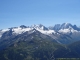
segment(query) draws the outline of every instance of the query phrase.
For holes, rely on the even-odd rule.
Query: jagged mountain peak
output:
[[[28,26],[22,25],[19,27],[24,28],[28,28]]]
[[[55,33],[62,29],[66,30],[64,29],[72,30],[70,29],[74,30],[72,29],[79,31],[80,31],[80,27],[79,29],[76,25],[73,25],[69,23],[65,23],[61,24],[55,24],[54,26],[50,27],[45,27],[44,25],[40,24],[34,25],[36,24],[29,26],[22,25],[18,27],[15,27],[7,29],[0,30],[0,35],[1,35],[5,32],[11,30],[12,30],[13,35],[14,33],[19,34],[23,33],[27,31],[29,31],[33,29],[35,29],[41,32],[42,33],[46,33],[44,34],[51,33]]]
[[[73,26],[71,25],[73,24],[68,23],[64,23],[61,25],[61,29],[66,29]]]
[[[8,29],[4,29],[0,30],[0,39],[2,37],[6,37],[7,38],[13,36],[15,36],[28,32],[29,34],[39,32],[45,35],[47,35],[51,37],[56,40],[60,39],[61,37],[62,39],[62,35],[64,38],[64,34],[67,35],[68,35],[72,38],[74,38],[75,37],[75,33],[77,37],[79,40],[80,33],[80,29],[75,25],[73,25],[69,23],[64,23],[62,24],[55,24],[54,26],[50,27],[49,28],[44,26],[45,25],[40,24],[36,25],[35,24],[30,26],[20,25],[22,26],[10,28]],[[67,40],[67,39],[66,38],[66,40]],[[76,38],[75,38],[75,39],[76,39]]]
[[[54,24],[56,25],[52,28],[56,31],[59,30],[61,26],[61,24]]]
[[[37,27],[35,26],[40,27],[44,26],[45,25],[39,24],[34,24],[30,26],[33,27]]]
[[[61,24],[55,24],[54,26],[50,27],[49,28],[49,29],[57,31],[61,29],[67,29],[72,27],[73,25],[69,23],[65,23]]]
[[[43,30],[48,30],[48,28],[41,24],[35,25],[36,24],[32,25],[31,24],[31,28],[34,28],[38,30],[38,29]]]
[[[69,23],[68,24],[67,22],[62,24],[66,25],[71,25],[71,23]]]

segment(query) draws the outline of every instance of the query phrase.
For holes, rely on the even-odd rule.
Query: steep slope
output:
[[[57,42],[49,36],[48,35],[45,35],[38,31],[34,29],[33,30],[28,31],[22,34],[16,35],[16,36],[13,35],[8,37],[6,36],[6,37],[4,37],[4,39],[0,40],[0,50],[5,48],[4,48],[9,46],[17,42],[19,42],[19,41],[28,41],[29,40],[29,41],[32,40],[33,38],[36,37],[36,40],[38,36],[38,39],[44,39],[44,40],[49,40],[53,42]],[[7,37],[7,38],[6,37]]]
[[[75,42],[71,44],[68,46],[74,54],[74,51],[76,53],[76,57],[80,57],[80,41],[76,41],[78,42]]]
[[[0,30],[0,42],[4,40],[5,40],[16,37],[17,36],[26,32],[29,32],[30,30],[30,32],[35,29],[36,30],[40,32],[45,35],[47,35],[54,39],[55,40],[59,43],[63,44],[67,44],[72,43],[76,41],[79,41],[80,37],[79,38],[80,34],[80,28],[75,25],[73,25],[69,23],[64,23],[62,24],[56,24],[56,25],[52,27],[48,27],[50,28],[43,26],[45,25],[40,24],[38,25],[26,26],[22,25],[18,27],[16,27],[5,29]]]
[[[79,45],[80,41],[80,36],[79,38],[80,31],[76,29],[78,28],[75,26],[77,28],[74,28],[74,26],[70,24],[66,23],[68,24],[63,24],[55,27],[56,29],[53,30],[53,29],[46,28],[46,27],[40,24],[41,25],[36,25],[30,26],[32,27],[22,25],[19,27],[15,27],[7,29],[0,30],[0,37],[1,35],[0,42],[0,60],[51,60],[55,58],[80,58],[80,43]],[[68,45],[63,45],[66,44],[71,44],[67,46]],[[57,29],[58,26],[59,29]],[[74,41],[78,41],[79,42],[77,42]],[[75,43],[74,43],[72,42],[76,42]],[[78,40],[75,40],[76,39]]]
[[[50,60],[58,58],[80,58],[80,47],[79,49],[80,46],[79,42],[76,42],[67,46],[60,44],[59,44],[54,41],[55,42],[51,42],[54,40],[49,40],[51,39],[47,36],[44,36],[44,35],[37,31],[36,33],[33,33],[27,36],[25,35],[28,33],[22,34],[25,36],[21,36],[21,35],[17,37],[15,41],[18,41],[16,42],[15,42],[5,49],[1,51],[0,52],[0,60]],[[42,36],[44,37],[41,37]],[[29,38],[26,38],[27,37]]]
[[[39,31],[33,30],[34,32],[32,34],[26,35],[30,32],[27,32],[21,35],[15,37],[13,40],[14,43],[13,43],[10,45],[5,49],[1,51],[0,52],[0,60],[50,60],[54,59],[54,57],[53,52],[60,47],[61,47],[65,48],[63,46],[59,44],[54,40],[48,36],[41,33]]]
[[[68,45],[69,45],[65,46],[65,48],[59,48],[57,50],[54,51],[54,57],[57,57],[57,58],[80,58],[80,41],[78,41]],[[77,59],[74,59],[77,60]],[[65,48],[67,48],[65,49]],[[78,60],[80,60],[78,59]]]

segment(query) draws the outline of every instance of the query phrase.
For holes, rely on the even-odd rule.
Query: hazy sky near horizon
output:
[[[65,22],[78,25],[79,27],[80,25],[80,21],[79,23],[80,19],[80,0],[0,0],[0,29],[12,27],[23,25],[29,26],[35,24],[42,24],[46,26],[51,26],[55,24],[59,24],[59,23],[61,24]]]

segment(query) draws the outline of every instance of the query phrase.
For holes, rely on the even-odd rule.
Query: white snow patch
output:
[[[19,27],[17,28],[12,29],[13,33],[18,34],[25,33],[23,32],[29,31],[32,29],[30,28],[25,28],[23,29]]]
[[[44,34],[48,34],[57,33],[53,30],[43,30],[37,29],[38,31]]]
[[[0,31],[0,38],[1,38],[3,33],[6,33],[4,32],[11,30],[9,29],[4,29]]]
[[[62,29],[58,31],[61,33],[66,33],[64,34],[72,32],[73,33],[80,32],[80,31],[79,31],[72,29]]]
[[[70,30],[68,29],[62,29],[58,31],[61,33],[70,33]]]
[[[74,33],[75,32],[80,32],[78,31],[73,29],[70,31]]]
[[[42,30],[45,28],[42,26],[41,29]]]
[[[40,29],[40,30],[44,30],[44,26],[40,24],[39,25],[35,25],[35,24],[31,26],[31,28]],[[41,25],[41,26],[40,27],[40,25]]]
[[[3,29],[2,32],[5,32],[11,30],[9,29]]]

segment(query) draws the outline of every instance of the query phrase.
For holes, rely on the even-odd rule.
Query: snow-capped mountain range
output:
[[[15,35],[16,36],[20,34],[22,34],[26,32],[31,32],[31,31],[35,32],[32,30],[36,30],[43,34],[47,35],[56,40],[57,42],[62,43],[63,43],[63,40],[66,44],[68,39],[70,42],[71,40],[76,41],[74,40],[79,40],[80,39],[79,35],[80,37],[80,28],[75,25],[73,25],[69,23],[64,23],[62,24],[57,24],[53,26],[47,27],[45,27],[45,26],[41,24],[37,25],[33,25],[29,26],[22,25],[18,27],[16,27],[5,29],[0,30],[0,38],[1,40],[3,36],[4,37],[5,34],[10,36]]]

